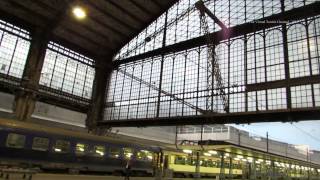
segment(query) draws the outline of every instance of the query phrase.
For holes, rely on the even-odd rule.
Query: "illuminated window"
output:
[[[151,161],[153,158],[153,156],[151,152],[146,150],[141,150],[137,152],[137,159],[147,161]]]
[[[115,147],[111,147],[109,152],[109,156],[115,158],[119,158],[120,156],[120,149]]]
[[[61,140],[57,140],[53,148],[54,152],[61,153],[68,153],[70,149],[70,143],[69,141]]]
[[[46,138],[36,137],[34,138],[33,139],[32,149],[34,150],[43,151],[47,151],[48,149],[49,143],[49,139]]]
[[[129,148],[123,148],[124,157],[125,159],[129,159],[133,154],[133,149]]]
[[[76,145],[76,149],[75,153],[78,155],[82,155],[86,154],[88,147],[88,145],[80,143],[77,143]]]
[[[105,155],[105,147],[103,146],[94,146],[93,152],[94,156],[100,157]]]
[[[26,138],[26,136],[18,134],[10,133],[7,138],[6,142],[6,146],[8,147],[15,148],[23,148],[25,144]]]

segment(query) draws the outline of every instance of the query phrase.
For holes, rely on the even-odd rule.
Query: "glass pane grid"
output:
[[[217,0],[213,1],[207,0],[205,2],[206,7],[222,21],[226,26],[230,27],[260,19],[275,14],[281,13],[281,4],[279,0],[266,0],[262,1],[252,0]],[[168,10],[166,32],[167,30],[166,45],[168,45],[194,38],[203,35],[203,33],[200,28],[200,22],[199,13],[194,4],[198,1],[196,0],[180,0]],[[126,45],[121,49],[115,59],[116,60],[120,60],[152,50],[156,49],[161,47],[164,28],[165,13],[160,17]],[[316,0],[299,0],[295,1],[291,0],[285,0],[284,3],[286,11],[316,2]],[[209,26],[210,32],[218,31],[221,28],[215,24],[210,18],[207,18]],[[150,37],[150,41],[146,41],[147,37]]]
[[[27,58],[30,46],[30,39],[29,32],[25,30],[4,21],[0,20],[0,81],[4,83],[8,83],[14,86],[18,85],[22,77],[23,72]]]
[[[215,47],[216,59],[219,63],[222,79],[222,88],[226,95],[230,113],[257,111],[281,110],[290,108],[319,107],[319,85],[301,81],[302,85],[290,85],[287,89],[285,81],[287,76],[295,83],[295,78],[303,78],[313,75],[318,75],[320,67],[319,54],[319,30],[320,18],[317,16],[301,21],[290,22],[286,24],[288,52],[288,57],[286,66],[283,26],[279,26],[259,31],[235,38],[222,41]],[[156,57],[139,60],[132,63],[122,64],[112,75],[112,84],[108,94],[107,105],[104,116],[105,120],[117,120],[164,117],[173,117],[203,114],[198,110],[204,110],[225,113],[222,96],[217,85],[217,80],[210,75],[211,69],[208,65],[208,46],[202,46],[183,51],[167,54],[163,57]],[[261,12],[247,11],[256,14],[255,18],[262,17],[268,6],[273,8],[273,13],[280,13],[280,2],[270,0],[265,2],[264,8],[258,1],[247,6],[253,8],[261,8]],[[179,12],[179,7],[174,6],[169,10],[168,19],[173,19]],[[175,31],[167,29],[167,36],[173,43],[177,42]],[[226,8],[222,1],[217,1],[215,6],[221,9]],[[241,6],[246,6],[240,1],[235,1]],[[300,2],[293,7],[302,6]],[[212,90],[209,85],[213,79]],[[161,73],[161,64],[163,60],[163,69]],[[254,87],[251,91],[248,87]],[[238,9],[239,13],[244,10]],[[160,89],[160,78],[161,80],[161,92]],[[220,13],[226,13],[221,10]],[[170,28],[178,26],[170,26]]]
[[[64,92],[64,96],[68,96],[76,98],[85,99],[91,99],[92,89],[95,72],[94,68],[94,64],[93,60],[86,57],[54,43],[50,42],[45,56],[44,65],[42,69],[40,80],[40,84],[42,89],[46,89],[50,91],[48,87],[53,89],[52,92],[58,91]]]

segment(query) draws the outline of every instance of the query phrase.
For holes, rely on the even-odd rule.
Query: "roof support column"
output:
[[[90,133],[91,132],[96,133],[97,127],[97,122],[102,120],[103,119],[107,93],[108,91],[109,86],[109,82],[111,78],[112,71],[112,67],[107,64],[105,60],[106,59],[100,59],[99,61],[98,59],[95,69],[95,76],[93,85],[92,96],[90,106],[87,114],[86,125]]]
[[[30,119],[33,112],[34,112],[36,101],[36,97],[39,87],[39,82],[45,56],[45,54],[48,42],[48,39],[45,32],[37,28],[32,34],[32,38],[30,48],[28,55],[21,82],[20,88],[17,92],[15,96],[15,101],[13,106],[13,110],[15,115],[18,120],[22,120],[24,121]]]

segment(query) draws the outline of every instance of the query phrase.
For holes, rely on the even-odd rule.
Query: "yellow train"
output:
[[[230,162],[226,160],[222,163],[221,158],[215,155],[216,151],[203,152],[199,154],[199,169],[197,172],[197,165],[196,167],[197,159],[197,155],[189,153],[182,152],[176,151],[164,151],[164,162],[163,166],[167,174],[171,172],[173,177],[178,177],[182,178],[187,177],[195,177],[198,173],[202,177],[213,177],[220,176],[222,173],[226,177],[232,177],[234,178],[241,177],[243,172],[242,170],[242,166],[240,161],[236,161]]]
[[[199,176],[203,178],[232,179],[269,179],[280,180],[288,178],[296,180],[308,179],[309,180],[320,180],[320,165],[298,160],[269,153],[257,151],[250,149],[245,149],[232,145],[230,145],[218,150],[207,149],[205,150],[199,150],[199,146],[194,148],[198,150],[168,150],[163,152],[164,156],[163,161],[164,176],[179,178],[191,178]],[[197,166],[197,161],[200,164]],[[236,150],[239,153],[235,153]]]

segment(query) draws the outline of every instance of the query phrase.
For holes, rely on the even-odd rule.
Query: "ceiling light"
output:
[[[193,153],[192,152],[192,150],[184,149],[183,152],[189,154]]]
[[[269,165],[271,165],[271,161],[270,160],[266,160],[266,164]]]
[[[86,13],[84,9],[78,6],[74,7],[72,11],[74,15],[77,19],[84,19],[86,17]]]
[[[258,159],[259,162],[263,162],[265,160],[261,159]]]
[[[244,157],[241,155],[237,155],[237,158],[242,159]]]
[[[207,152],[214,155],[218,154],[218,152],[216,151],[211,150]]]

